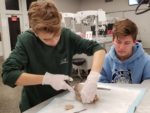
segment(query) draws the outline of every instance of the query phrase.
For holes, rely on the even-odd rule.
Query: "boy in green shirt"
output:
[[[46,0],[38,1],[32,3],[28,11],[29,21],[31,29],[23,33],[18,36],[18,40],[15,48],[10,55],[8,59],[4,62],[2,75],[4,84],[6,84],[12,87],[19,85],[23,86],[22,97],[20,105],[20,108],[22,112],[61,92],[65,90],[73,91],[73,88],[66,83],[65,80],[72,80],[72,78],[70,77],[72,65],[72,57],[76,54],[84,53],[88,55],[93,55],[93,61],[91,71],[88,76],[84,86],[81,92],[81,96],[83,103],[90,103],[94,99],[96,92],[96,84],[99,77],[99,73],[102,67],[103,62],[105,54],[105,51],[97,42],[86,40],[77,35],[69,30],[65,28],[61,28],[61,15],[58,11],[54,3],[50,1]]]

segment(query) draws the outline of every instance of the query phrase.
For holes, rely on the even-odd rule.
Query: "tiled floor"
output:
[[[20,113],[19,108],[18,104],[19,105],[20,98],[21,88],[22,87],[11,88],[5,85],[3,85],[1,77],[0,78],[0,113]],[[0,75],[1,73],[1,66],[3,61],[1,57],[0,58]],[[148,52],[150,55],[150,49],[145,49],[147,53]],[[77,81],[79,80],[77,79],[76,79]]]
[[[19,108],[18,104],[19,105],[20,98],[21,96],[20,97],[21,91],[21,87],[12,88],[3,84],[2,81],[2,77],[0,76],[0,113],[20,113]],[[1,75],[1,66],[3,61],[2,57],[0,57],[0,73]]]

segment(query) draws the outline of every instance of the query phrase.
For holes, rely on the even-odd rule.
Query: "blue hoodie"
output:
[[[143,48],[141,44],[140,43],[136,43],[133,49],[133,55],[131,57],[124,61],[120,61],[116,56],[114,48],[114,46],[112,46],[110,50],[107,54],[105,58],[105,61],[101,72],[101,76],[99,80],[100,82],[107,83],[131,83],[136,84],[140,83],[144,80],[146,79],[150,79],[150,56],[146,53],[145,53]]]

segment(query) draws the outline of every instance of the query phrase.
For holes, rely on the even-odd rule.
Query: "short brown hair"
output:
[[[134,41],[135,39],[136,41],[138,30],[138,29],[135,23],[128,19],[124,19],[126,20],[121,20],[116,22],[113,26],[113,40],[116,36],[117,38],[121,36],[126,36],[131,35]]]
[[[30,26],[33,30],[36,33],[41,30],[43,31],[50,32],[54,33],[55,35],[59,33],[61,28],[61,15],[58,11],[58,10],[53,2],[54,1],[48,0],[42,0],[38,1],[32,2],[30,6],[28,11],[29,21]]]

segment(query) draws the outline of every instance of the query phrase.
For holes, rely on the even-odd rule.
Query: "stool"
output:
[[[78,75],[82,80],[82,77],[80,71],[82,69],[82,65],[86,62],[85,58],[73,58],[72,63],[77,67]]]

